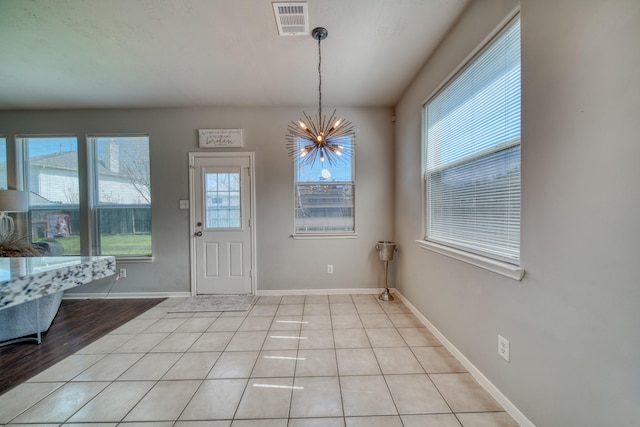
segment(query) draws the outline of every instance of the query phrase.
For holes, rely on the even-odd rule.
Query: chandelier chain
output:
[[[322,117],[322,95],[321,88],[322,84],[321,65],[321,38],[318,38],[318,64],[319,86],[319,109],[318,107],[319,114],[319,118]]]

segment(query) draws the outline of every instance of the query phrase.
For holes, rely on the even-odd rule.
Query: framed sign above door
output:
[[[199,141],[199,148],[236,148],[243,147],[243,129],[198,129]]]

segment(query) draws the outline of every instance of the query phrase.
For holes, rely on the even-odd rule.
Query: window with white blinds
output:
[[[520,163],[521,97],[520,22],[518,16],[438,92],[424,106],[424,127],[423,142],[425,146],[426,240],[431,241],[514,264],[519,264],[520,240]]]

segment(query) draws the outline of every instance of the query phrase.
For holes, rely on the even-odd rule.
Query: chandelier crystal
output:
[[[312,30],[312,37],[318,41],[318,61],[319,89],[318,115],[314,117],[309,116],[303,111],[304,118],[289,124],[286,138],[289,155],[296,162],[306,165],[313,165],[316,161],[327,162],[331,165],[351,156],[352,144],[353,126],[351,122],[337,117],[335,109],[328,119],[322,112],[322,104],[321,41],[327,37],[328,33],[324,27],[318,27]]]

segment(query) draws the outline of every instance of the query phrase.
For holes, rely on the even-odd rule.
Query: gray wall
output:
[[[522,1],[523,126],[522,131],[522,265],[527,271],[522,283],[417,247],[415,240],[422,238],[422,209],[420,152],[421,106],[428,96],[511,11],[518,2],[485,0],[473,2],[413,82],[396,108],[396,239],[404,250],[398,258],[398,288],[453,344],[537,426],[636,426],[640,417],[640,281],[635,270],[640,254],[640,166],[640,77],[640,1]],[[498,333],[511,340],[511,363],[505,362],[496,355]]]
[[[376,241],[393,238],[393,137],[392,110],[387,108],[339,108],[338,113],[354,123],[356,130],[356,239],[294,240],[289,237],[293,231],[293,167],[285,146],[286,125],[301,117],[302,108],[212,108],[207,109],[100,110],[74,111],[28,111],[0,112],[0,133],[11,142],[14,134],[77,134],[81,143],[86,133],[149,133],[151,149],[153,251],[155,259],[154,263],[130,263],[118,265],[127,269],[127,278],[115,283],[112,293],[189,292],[189,215],[187,210],[179,210],[179,199],[188,199],[188,152],[203,151],[197,147],[197,128],[243,128],[245,133],[245,151],[255,151],[256,166],[257,290],[334,289],[369,288],[381,286],[382,268],[374,249]],[[74,292],[106,292],[110,285],[101,282],[96,285],[79,288]],[[334,274],[327,275],[327,264],[334,264]]]

